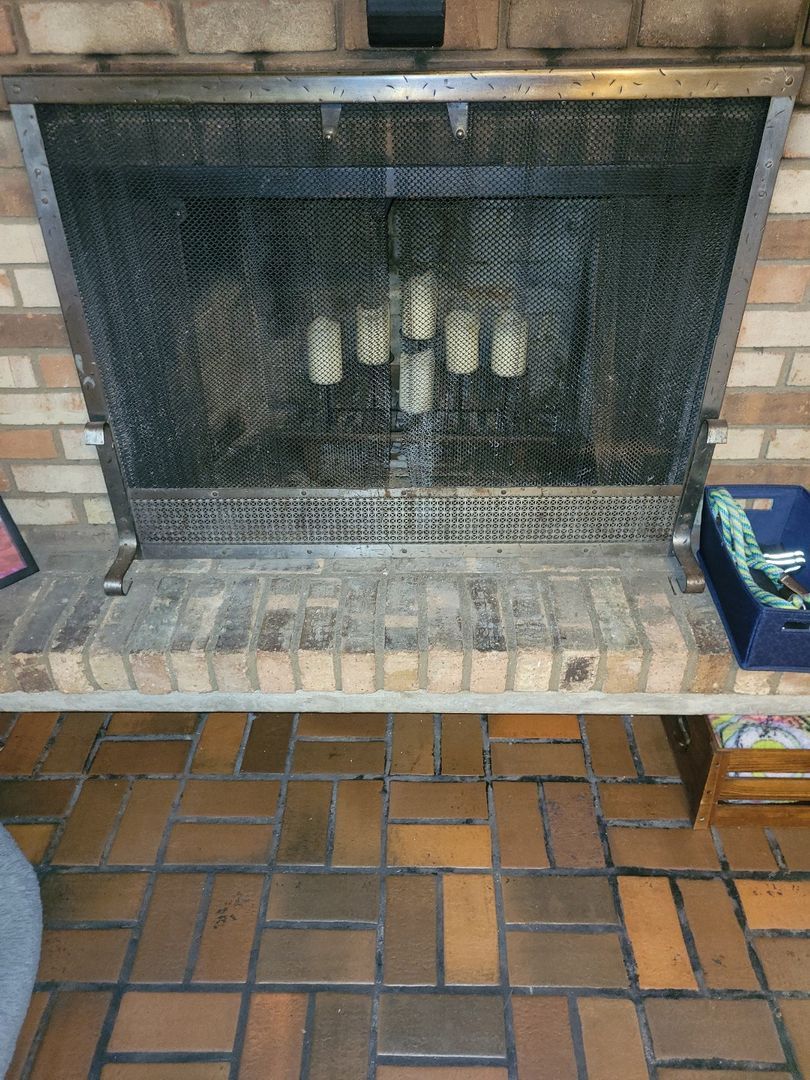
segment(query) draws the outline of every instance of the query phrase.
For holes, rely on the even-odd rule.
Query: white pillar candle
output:
[[[400,359],[399,374],[399,407],[402,412],[410,412],[409,404],[410,398],[410,376],[411,370],[409,362],[409,357],[402,355]]]
[[[461,375],[474,373],[478,369],[479,359],[479,342],[480,322],[478,314],[461,310],[455,310],[448,313],[445,322],[445,346],[446,364],[448,372]]]
[[[427,349],[415,354],[403,355],[400,364],[400,406],[403,410],[412,414],[417,414],[429,411],[433,408],[435,372],[435,358],[433,349]]]
[[[428,340],[434,337],[436,332],[438,301],[438,286],[433,270],[404,280],[402,291],[402,332],[404,336],[413,340]]]
[[[308,367],[310,380],[317,385],[331,385],[339,383],[342,378],[342,356],[341,329],[339,321],[325,316],[317,316],[308,327],[307,336]]]
[[[506,311],[497,315],[494,321],[493,329],[491,359],[491,371],[496,375],[509,378],[522,375],[526,372],[528,345],[528,321],[516,312]]]
[[[390,321],[388,304],[374,308],[357,305],[357,352],[358,360],[361,364],[373,366],[387,364],[390,357]]]

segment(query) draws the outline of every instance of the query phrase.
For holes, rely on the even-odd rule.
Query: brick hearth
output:
[[[532,559],[289,559],[137,562],[127,598],[104,598],[100,583],[113,540],[109,531],[32,530],[30,538],[43,572],[12,587],[0,613],[0,709],[120,707],[142,704],[157,708],[287,707],[284,702],[315,709],[398,708],[485,708],[497,694],[500,707],[535,709],[542,693],[544,709],[586,708],[603,713],[762,709],[774,712],[800,708],[810,687],[810,675],[739,671],[709,596],[684,596],[670,583],[670,563],[662,556],[627,553],[611,556],[574,548]]]

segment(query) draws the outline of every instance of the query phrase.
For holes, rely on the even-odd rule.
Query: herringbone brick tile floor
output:
[[[46,927],[37,987],[9,1077],[39,1080],[344,1080],[568,1080],[627,1080],[810,1076],[810,828],[690,830],[685,797],[658,717],[120,713],[0,716],[0,816],[40,873]]]

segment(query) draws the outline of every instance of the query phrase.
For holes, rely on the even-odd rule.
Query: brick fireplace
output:
[[[781,695],[780,708],[807,687],[805,677],[736,672],[727,656],[721,630],[707,601],[674,597],[662,565],[618,553],[603,566],[583,547],[538,564],[475,561],[380,569],[381,578],[302,552],[300,564],[231,565],[220,584],[201,581],[202,564],[182,568],[156,563],[143,570],[124,611],[112,616],[86,579],[85,566],[101,564],[112,518],[96,450],[82,439],[87,414],[11,122],[0,116],[1,211],[0,328],[0,491],[19,524],[38,535],[46,569],[69,569],[71,580],[35,579],[19,591],[26,610],[8,623],[4,691],[9,695],[125,693],[176,696],[197,687],[214,694],[524,693],[649,695],[629,708],[663,708],[661,694],[704,694]],[[369,50],[362,2],[230,3],[218,0],[124,3],[117,0],[21,1],[0,7],[2,68],[5,74],[130,75],[285,75],[572,68],[803,62],[808,3],[748,4],[696,2],[673,9],[657,0],[617,0],[580,10],[577,4],[448,0],[445,46],[436,51]],[[715,449],[710,479],[719,482],[805,483],[810,452],[810,307],[810,128],[807,91],[800,89],[734,357],[722,412],[729,440]],[[23,627],[45,600],[63,617],[61,625]],[[588,600],[576,601],[576,583],[585,572]],[[684,661],[669,671],[666,654]],[[597,707],[616,712],[618,698]]]
[[[3,4],[0,49],[3,73],[46,71],[74,73],[377,71],[439,70],[443,67],[553,66],[562,64],[673,61],[803,59],[807,4],[793,0],[772,4],[725,3],[720,18],[716,3],[679,4],[677,17],[669,4],[624,0],[590,6],[585,18],[577,4],[448,0],[445,48],[424,53],[368,50],[361,2],[313,0],[293,5],[255,2],[236,5],[218,0],[122,3],[115,0],[27,2]],[[81,431],[86,415],[8,113],[0,116],[0,160],[2,167],[0,317],[0,488],[20,525],[73,525],[111,521],[95,449],[82,444]],[[810,273],[809,183],[810,123],[802,105],[806,91],[800,92],[735,358],[723,412],[729,424],[729,443],[717,449],[711,478],[720,482],[802,482],[810,452],[810,415],[806,388],[810,383],[810,320],[805,299]]]

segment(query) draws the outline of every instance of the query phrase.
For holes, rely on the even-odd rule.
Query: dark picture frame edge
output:
[[[5,532],[25,565],[19,569],[0,577],[0,590],[39,571],[39,567],[29,549],[1,496],[0,498],[0,533]],[[0,567],[0,576],[3,571]]]

